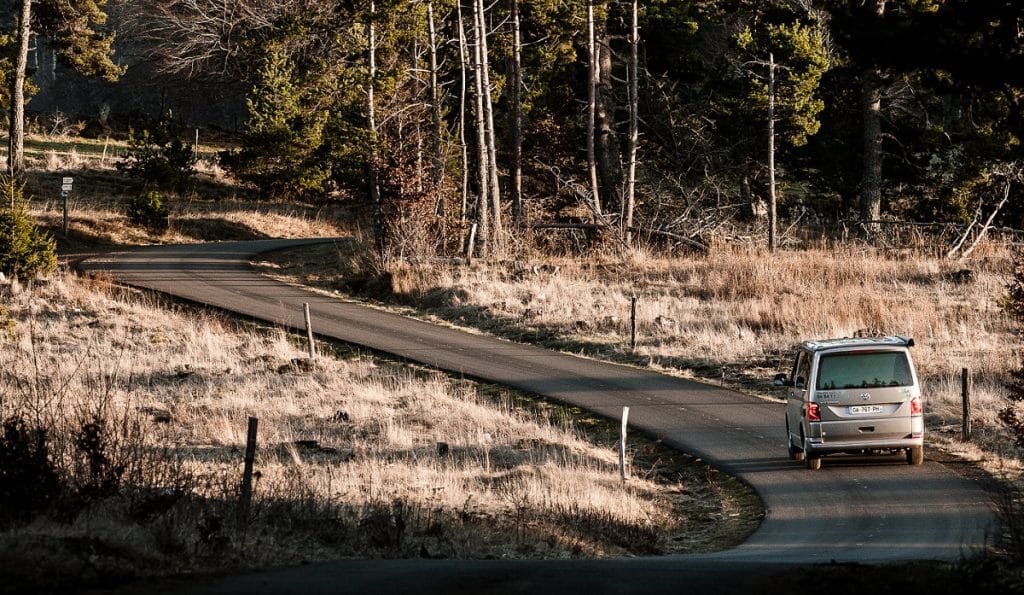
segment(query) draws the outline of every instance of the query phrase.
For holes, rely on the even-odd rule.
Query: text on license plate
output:
[[[883,412],[883,407],[879,405],[863,405],[859,406],[849,406],[849,413],[853,415],[864,414],[874,414]]]

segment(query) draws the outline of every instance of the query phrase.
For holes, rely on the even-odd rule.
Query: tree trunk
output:
[[[423,182],[425,178],[424,157],[424,146],[422,128],[422,119],[417,112],[413,118],[414,132],[413,136],[416,140],[416,192],[423,193]],[[424,85],[422,79],[419,75],[421,54],[419,45],[420,39],[417,34],[413,41],[411,64],[412,79],[414,83],[414,96],[418,99],[424,96]],[[403,118],[399,118],[400,124]]]
[[[861,217],[864,222],[877,221],[881,213],[882,153],[881,110],[881,77],[878,68],[865,70],[862,93],[863,143],[863,167],[861,185]],[[874,0],[874,10],[877,17],[881,18],[885,15],[886,0]],[[868,223],[868,231],[875,227]]]
[[[369,10],[368,45],[368,77],[367,100],[368,125],[370,133],[369,170],[369,189],[371,202],[373,206],[376,248],[379,257],[384,259],[385,247],[383,209],[378,182],[378,130],[376,118],[375,93],[375,81],[377,69],[376,60],[376,16],[375,1],[371,0]]]
[[[477,206],[478,232],[481,244],[481,255],[486,257],[489,253],[490,243],[490,205],[489,170],[487,140],[486,117],[484,107],[484,96],[485,90],[482,78],[482,68],[480,3],[478,0],[471,0],[473,8],[473,25],[472,29],[474,33],[473,56],[474,79],[475,91],[474,95],[477,139],[477,171],[479,191]]]
[[[595,125],[597,137],[597,165],[604,211],[620,213],[622,176],[620,147],[615,128],[615,100],[613,94],[613,59],[608,32],[607,16],[595,22],[595,47],[597,66]]]
[[[22,175],[25,169],[24,156],[24,115],[25,103],[24,88],[27,69],[27,60],[31,34],[31,0],[21,0],[20,11],[17,24],[15,69],[10,84],[9,139],[8,152],[8,174],[13,177]]]
[[[522,186],[522,70],[521,55],[522,51],[520,27],[519,0],[511,0],[512,50],[512,59],[510,95],[512,126],[512,152],[510,197],[512,205],[512,212],[514,224],[517,229],[523,225]]]
[[[477,0],[478,8],[479,45],[480,49],[484,107],[486,119],[487,171],[489,178],[490,204],[491,212],[490,217],[492,248],[500,248],[503,243],[503,230],[501,222],[501,194],[500,190],[496,148],[496,137],[491,92],[489,58],[487,41],[488,33],[484,4],[484,0]]]
[[[627,182],[622,214],[622,225],[626,242],[632,247],[632,231],[634,214],[639,125],[639,49],[638,0],[633,0],[631,10],[630,60],[629,77],[629,137],[628,153],[629,151]]]
[[[433,5],[432,1],[427,3],[429,43],[430,88],[432,125],[431,144],[431,159],[432,163],[431,174],[431,180],[434,191],[438,191],[443,174],[442,135],[442,116],[441,95],[438,80],[437,39]],[[438,215],[444,215],[446,210],[445,199],[443,192],[438,192],[436,206]]]
[[[587,138],[588,166],[590,175],[592,199],[592,206],[597,214],[601,214],[600,186],[596,156],[596,122],[598,71],[598,56],[595,36],[594,7],[593,0],[589,0],[587,5],[588,49],[588,105]]]
[[[457,20],[459,40],[460,80],[459,127],[462,172],[461,189],[461,209],[460,220],[464,225],[467,220],[470,164],[469,165],[468,145],[466,137],[466,109],[468,88],[467,83],[467,73],[468,51],[463,14],[462,0],[457,4]]]
[[[769,86],[768,127],[768,164],[769,186],[768,227],[768,247],[770,252],[775,252],[777,245],[777,207],[775,157],[775,74],[776,66],[773,53],[769,52]]]

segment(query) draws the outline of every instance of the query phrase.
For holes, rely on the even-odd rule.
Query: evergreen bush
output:
[[[129,148],[124,158],[117,163],[118,170],[141,181],[145,187],[184,194],[192,190],[194,185],[195,165],[194,146],[181,141],[182,129],[169,114],[149,129],[145,129],[137,136],[133,130],[129,135]]]
[[[56,265],[56,243],[50,235],[36,227],[28,212],[28,204],[24,197],[24,187],[12,178],[4,178],[0,183],[2,187],[2,198],[3,204],[0,208],[0,271],[7,275],[29,278],[52,271]]]
[[[169,209],[166,204],[162,193],[154,188],[150,188],[130,199],[127,208],[127,216],[132,223],[154,231],[165,231],[168,226]]]

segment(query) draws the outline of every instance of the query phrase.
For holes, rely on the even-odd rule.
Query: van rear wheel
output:
[[[807,441],[801,430],[801,435],[803,443],[803,448],[802,452],[806,468],[810,470],[819,470],[821,467],[821,455],[813,453],[807,449]]]
[[[913,465],[921,465],[924,459],[923,450],[923,446],[915,446],[907,449],[906,452],[906,456],[908,464]]]
[[[792,442],[792,436],[789,429],[788,417],[787,415],[786,425],[786,429],[788,448],[789,459],[795,461],[800,462],[804,461],[804,452],[802,447],[796,447]]]

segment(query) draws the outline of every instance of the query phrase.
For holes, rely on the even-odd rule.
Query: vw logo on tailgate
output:
[[[871,396],[869,393],[864,393],[860,395],[860,397],[862,401],[866,401],[870,400]]]

